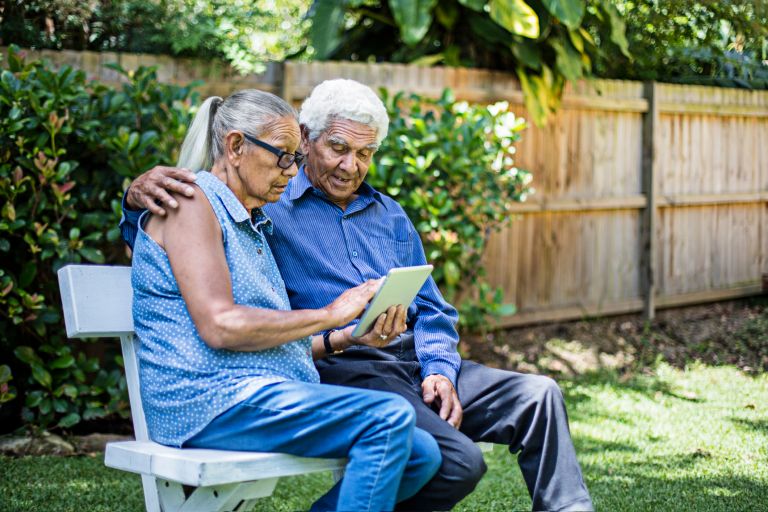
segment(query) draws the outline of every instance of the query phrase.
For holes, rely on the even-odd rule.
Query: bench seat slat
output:
[[[105,456],[105,464],[110,467],[136,473],[151,475],[184,484],[199,487],[265,479],[269,478],[304,474],[313,472],[344,469],[347,459],[306,458],[283,454],[186,448],[182,449],[165,446],[151,441],[126,441],[108,443]]]

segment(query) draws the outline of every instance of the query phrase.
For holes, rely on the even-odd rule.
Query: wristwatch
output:
[[[330,337],[332,333],[337,331],[337,329],[330,329],[323,333],[323,343],[326,354],[326,356],[337,354],[343,352],[342,350],[334,350],[332,346],[330,341]]]

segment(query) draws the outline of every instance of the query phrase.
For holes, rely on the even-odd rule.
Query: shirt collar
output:
[[[202,171],[197,174],[197,180],[207,184],[214,193],[226,210],[229,215],[235,223],[239,223],[249,221],[254,229],[261,229],[270,234],[272,233],[272,220],[259,208],[255,208],[249,213],[232,191],[219,179],[208,171]]]
[[[325,197],[323,192],[313,186],[305,172],[305,167],[303,164],[297,174],[290,182],[289,188],[285,193],[288,200],[293,201],[300,198],[306,194],[308,190],[316,190]],[[356,191],[360,196],[372,198],[376,200],[386,208],[386,204],[381,193],[368,184],[365,180]]]

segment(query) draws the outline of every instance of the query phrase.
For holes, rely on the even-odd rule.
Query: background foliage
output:
[[[487,328],[489,316],[513,314],[514,306],[502,304],[502,290],[492,290],[484,280],[484,271],[481,260],[489,235],[509,220],[508,204],[522,200],[529,191],[530,173],[514,167],[514,144],[526,126],[525,121],[508,111],[508,103],[485,106],[473,106],[455,100],[447,89],[439,100],[429,100],[414,94],[406,98],[402,93],[391,96],[381,91],[391,119],[390,130],[375,158],[367,179],[370,184],[396,198],[420,232],[428,261],[436,266],[433,276],[449,302],[456,304],[460,312],[460,324],[464,331],[477,332]]]
[[[525,93],[526,106],[534,121],[541,123],[558,108],[564,85],[569,80],[576,80],[592,74],[593,61],[602,53],[630,55],[623,21],[611,0],[445,0],[389,1],[369,0],[315,0],[311,13],[313,24],[310,31],[311,42],[316,51],[315,58],[392,61],[499,69],[516,72]],[[597,41],[592,34],[599,31],[608,36]]]
[[[768,88],[768,2],[748,0],[712,1],[680,0],[616,0],[615,4],[626,25],[626,35],[632,54],[632,60],[623,55],[602,54],[595,64],[595,73],[601,77],[646,80],[743,87]],[[599,32],[594,35],[598,39],[606,37],[605,33]]]
[[[7,0],[5,4],[0,31],[3,42],[34,48],[45,48],[168,54],[172,55],[223,58],[242,72],[261,72],[267,60],[280,60],[301,50],[302,36],[310,23],[302,17],[307,9],[307,0],[31,0]]]
[[[172,161],[174,152],[179,147],[189,119],[189,107],[195,98],[190,88],[158,84],[154,70],[143,68],[131,74],[124,73],[130,80],[119,90],[86,80],[85,74],[65,66],[57,71],[40,61],[27,61],[12,47],[0,71],[0,234],[0,253],[4,261],[0,274],[0,360],[13,369],[14,383],[24,398],[23,419],[42,427],[69,427],[83,420],[128,413],[118,358],[107,359],[103,368],[96,356],[88,354],[92,347],[67,341],[63,333],[56,272],[63,264],[84,262],[103,263],[126,262],[125,254],[118,240],[119,201],[125,180],[158,163]],[[10,376],[2,370],[0,386],[7,386]],[[8,414],[9,403],[2,411]]]

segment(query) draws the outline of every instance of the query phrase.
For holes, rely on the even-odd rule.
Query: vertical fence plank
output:
[[[652,320],[655,316],[656,276],[656,229],[658,214],[655,172],[657,165],[657,137],[659,125],[658,99],[657,86],[655,82],[649,82],[644,85],[644,94],[648,104],[648,109],[643,118],[642,175],[642,192],[646,198],[646,206],[643,211],[641,223],[641,252],[640,256],[641,270],[640,275],[643,298],[643,314],[647,320]]]

